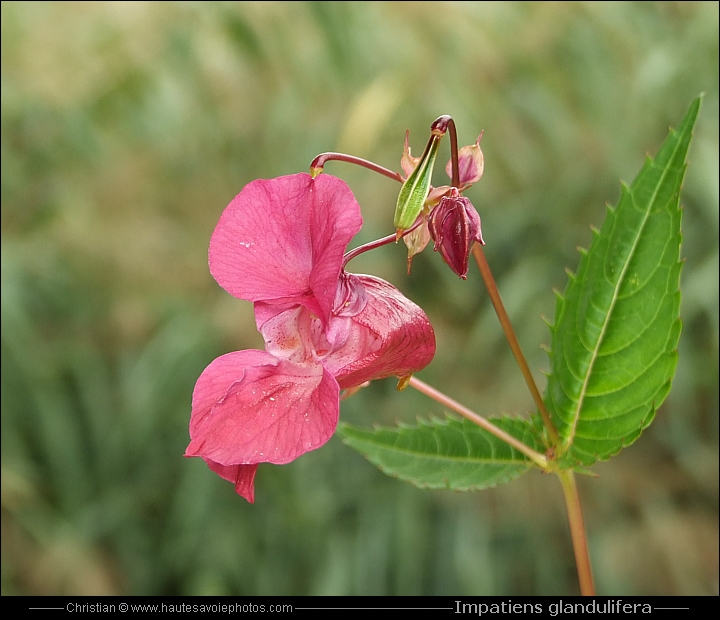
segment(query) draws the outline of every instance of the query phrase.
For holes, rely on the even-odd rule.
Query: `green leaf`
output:
[[[656,410],[668,393],[677,362],[677,346],[681,329],[679,279],[680,274],[681,214],[679,196],[692,129],[698,114],[700,98],[693,102],[678,129],[671,131],[654,160],[649,158],[630,187],[624,186],[616,209],[609,208],[602,229],[594,232],[590,250],[583,251],[576,275],[571,274],[564,295],[558,295],[550,356],[551,370],[544,399],[562,441],[560,454],[584,465],[606,459],[634,441],[653,419]]]
[[[519,476],[534,465],[529,459],[506,443],[468,420],[450,418],[442,420],[419,421],[416,427],[404,425],[394,428],[363,429],[346,424],[340,424],[338,431],[344,442],[365,456],[385,473],[412,483],[421,488],[465,490],[483,489],[507,482]],[[533,437],[537,435],[537,424],[533,427],[533,421],[516,418],[503,418],[489,421],[521,441],[541,452],[545,449],[537,445]]]

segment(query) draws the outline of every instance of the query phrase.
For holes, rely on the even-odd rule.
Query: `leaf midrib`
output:
[[[503,459],[491,459],[480,457],[454,457],[447,455],[441,455],[437,454],[429,455],[425,452],[421,452],[407,448],[395,446],[381,445],[365,440],[354,440],[360,443],[364,443],[373,447],[379,450],[386,450],[401,454],[429,459],[461,463],[464,461],[470,464],[479,464],[500,466],[509,465],[530,465],[529,460],[522,458],[520,460],[512,459],[503,460]]]
[[[604,336],[618,298],[619,292],[645,226],[652,212],[658,193],[663,186],[671,168],[670,163],[674,161],[677,151],[683,143],[679,138],[676,145],[668,159],[668,164],[664,168],[660,179],[656,186],[642,222],[638,229],[630,251],[625,261],[613,293],[611,302],[595,346],[591,353],[590,362],[581,389],[573,417],[569,435],[565,445],[566,450],[572,444],[575,437],[575,432],[581,413],[594,365],[599,356],[599,350],[602,344]],[[635,200],[634,187],[627,187],[634,206]],[[653,167],[656,160],[650,160]]]

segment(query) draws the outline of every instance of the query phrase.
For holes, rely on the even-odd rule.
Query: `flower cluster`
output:
[[[484,158],[480,145],[482,133],[474,143],[458,150],[458,187],[445,185],[431,188],[424,198],[424,205],[417,218],[421,223],[417,226],[413,223],[412,230],[403,237],[408,250],[408,274],[410,272],[413,256],[424,249],[432,238],[434,242],[434,251],[438,251],[446,264],[464,280],[467,276],[469,255],[473,244],[477,242],[484,245],[479,215],[469,200],[460,194],[481,179],[484,169]],[[409,135],[406,133],[401,166],[407,178],[422,164],[421,159],[412,156],[408,141]],[[452,160],[445,167],[446,174],[452,178]]]
[[[363,224],[359,206],[345,182],[325,174],[313,178],[304,173],[267,180],[256,180],[245,187],[225,209],[211,238],[209,260],[211,273],[222,287],[237,298],[253,302],[257,328],[263,336],[266,350],[246,350],[226,354],[213,361],[198,378],[193,395],[189,445],[185,456],[201,456],[213,471],[235,484],[236,491],[250,502],[254,502],[254,478],[259,463],[286,464],[304,453],[322,446],[332,435],[338,423],[340,390],[356,387],[368,381],[393,376],[406,376],[427,366],[435,352],[434,332],[424,312],[389,283],[371,276],[350,274],[343,270],[343,256],[348,244]]]

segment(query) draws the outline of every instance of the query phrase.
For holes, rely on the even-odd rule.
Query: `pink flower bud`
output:
[[[467,278],[469,254],[475,240],[483,245],[480,217],[468,198],[460,196],[457,188],[452,188],[449,196],[443,197],[438,205],[434,208],[429,217],[428,226],[430,234],[435,243],[434,250],[439,251],[442,258],[451,269],[463,279]]]

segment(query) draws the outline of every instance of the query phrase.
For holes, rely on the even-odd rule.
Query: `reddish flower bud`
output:
[[[442,258],[451,269],[463,279],[467,278],[469,253],[475,240],[483,245],[480,217],[468,198],[460,196],[457,188],[453,188],[448,196],[442,198],[439,204],[434,208],[429,217],[428,226],[430,234],[435,243],[434,250],[440,252]]]

